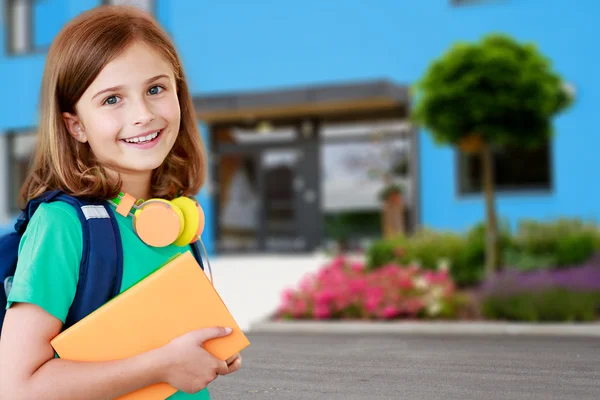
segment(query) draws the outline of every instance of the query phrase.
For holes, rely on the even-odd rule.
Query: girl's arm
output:
[[[0,400],[23,400],[44,399],[49,400],[112,399],[158,382],[167,382],[178,389],[191,393],[199,391],[216,378],[217,374],[226,374],[231,372],[224,362],[213,357],[202,348],[202,341],[227,334],[223,329],[207,329],[194,332],[172,342],[162,348],[123,360],[106,362],[75,362],[54,358],[54,351],[49,342],[61,331],[62,322],[36,305],[25,303],[17,303],[7,310],[0,341]]]

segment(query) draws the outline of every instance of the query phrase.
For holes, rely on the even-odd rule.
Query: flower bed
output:
[[[498,274],[481,286],[477,293],[478,301],[481,305],[481,312],[484,318],[497,320],[530,321],[590,321],[597,320],[600,314],[600,261],[596,258],[584,265],[523,272],[512,268]]]
[[[289,289],[284,292],[281,304],[276,313],[277,319],[371,319],[386,320],[404,318],[451,318],[456,315],[460,297],[456,295],[454,283],[446,270],[433,271],[420,269],[417,265],[402,266],[391,263],[373,271],[367,270],[363,262],[353,261],[343,257],[337,257],[316,273],[307,275],[300,284],[298,289]]]
[[[523,271],[508,268],[468,294],[459,292],[446,268],[435,270],[422,269],[415,264],[401,265],[390,263],[374,270],[368,269],[363,262],[355,261],[340,256],[334,259],[317,272],[306,276],[300,283],[298,288],[285,290],[274,319],[295,319],[338,320],[342,319],[381,320],[410,319],[473,319],[545,322],[597,321],[600,316],[600,257],[591,260],[587,264],[532,271]]]

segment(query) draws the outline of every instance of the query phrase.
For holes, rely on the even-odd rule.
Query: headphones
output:
[[[107,201],[116,208],[116,212],[125,217],[131,216],[134,231],[141,240],[146,244],[153,247],[163,247],[173,244],[177,246],[184,246],[198,241],[202,246],[205,256],[208,262],[206,250],[200,237],[204,229],[205,223],[205,215],[199,203],[194,199],[182,196],[170,201],[158,198],[154,198],[147,200],[137,200],[127,193],[121,192],[116,198]],[[212,282],[212,272],[209,267]]]

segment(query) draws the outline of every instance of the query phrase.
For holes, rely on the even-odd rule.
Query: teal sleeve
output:
[[[82,227],[75,210],[68,204],[61,202],[42,204],[34,214],[20,242],[17,267],[12,286],[9,294],[7,308],[16,302],[32,303],[40,307],[64,323],[76,291],[83,246]]]

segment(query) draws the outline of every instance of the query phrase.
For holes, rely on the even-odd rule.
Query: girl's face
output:
[[[88,143],[98,161],[104,166],[125,175],[144,177],[150,176],[152,171],[161,165],[174,145],[180,126],[180,110],[172,65],[145,44],[136,42],[103,68],[101,72],[83,94],[76,106],[76,116],[64,112],[63,117],[70,133],[78,141]]]

